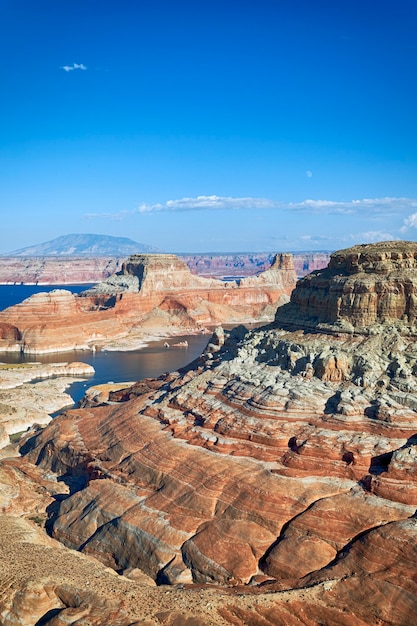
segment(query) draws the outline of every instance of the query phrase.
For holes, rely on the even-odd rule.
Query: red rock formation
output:
[[[12,284],[66,285],[88,283],[93,284],[103,281],[116,272],[120,271],[124,258],[114,257],[53,257],[0,257],[0,284]],[[255,275],[270,268],[276,254],[270,253],[263,253],[241,254],[237,253],[225,255],[218,254],[180,255],[181,259],[186,262],[192,273],[210,278],[239,277],[245,277]],[[298,277],[303,276],[312,271],[326,267],[329,260],[329,253],[311,252],[293,253],[295,271]]]
[[[114,273],[120,270],[123,259],[110,257],[79,258],[71,256],[67,257],[0,257],[0,284],[35,284],[46,285],[81,284],[85,283],[90,284],[104,280]]]
[[[11,324],[5,323],[0,323],[0,339],[9,342],[17,342],[20,338],[19,332],[17,328]]]
[[[374,325],[389,322],[402,326],[410,332],[417,333],[417,279],[415,275],[417,266],[417,244],[413,242],[394,242],[358,246],[332,254],[328,268],[309,275],[299,282],[291,297],[291,303],[278,314],[278,322],[289,328],[316,328],[328,331],[361,332],[369,333]]]
[[[191,585],[210,583],[238,588],[217,606],[214,624],[220,617],[229,624],[340,624],[348,626],[415,623],[417,615],[417,524],[415,518],[417,475],[416,471],[417,349],[413,335],[413,321],[395,325],[381,308],[372,333],[333,333],[337,319],[323,317],[331,332],[287,331],[277,323],[248,332],[239,327],[227,334],[217,330],[201,359],[184,370],[113,393],[108,404],[70,411],[60,416],[22,445],[25,459],[73,486],[71,495],[52,508],[49,523],[53,535],[69,547],[81,551],[124,573],[137,568],[160,583]],[[410,256],[394,257],[394,246],[383,244],[362,249],[365,266],[343,263],[344,278],[360,276],[351,302],[359,320],[366,315],[362,284],[376,285],[383,249],[387,288],[407,282]],[[296,297],[291,306],[302,321],[304,310]],[[342,259],[350,259],[355,250],[341,253]],[[324,310],[333,311],[330,294]],[[398,254],[410,247],[399,243]]]
[[[277,306],[287,299],[293,288],[296,280],[290,255],[278,255],[271,268],[257,277],[245,279],[238,284],[193,276],[185,264],[173,255],[134,255],[124,263],[120,272],[81,296],[62,290],[36,294],[23,302],[0,313],[0,321],[8,331],[4,331],[0,340],[0,349],[4,351],[22,351],[30,353],[50,352],[77,349],[86,349],[123,340],[128,344],[158,332],[169,334],[169,327],[178,333],[180,327],[190,332],[199,332],[202,328],[219,323],[234,323],[272,320]]]
[[[221,254],[181,255],[181,257],[187,264],[193,273],[203,276],[212,277],[245,277],[259,274],[259,273],[268,269],[273,262],[275,254],[269,253],[237,254]],[[293,257],[295,270],[298,277],[303,276],[312,271],[326,267],[329,260],[329,253],[323,252],[301,252],[299,253],[292,253]]]

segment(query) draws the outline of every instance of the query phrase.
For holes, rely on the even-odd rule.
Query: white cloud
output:
[[[71,65],[67,65],[61,66],[61,70],[62,68],[65,72],[69,72],[75,70],[87,70],[87,66],[83,65],[85,64],[80,64],[74,63]]]
[[[214,210],[237,209],[261,209],[276,208],[278,203],[268,199],[245,197],[239,197],[237,198],[213,195],[209,196],[198,196],[194,198],[187,197],[175,200],[169,200],[165,203],[149,204],[143,203],[136,209],[140,213],[144,213],[158,211],[177,211],[200,210]]]
[[[404,222],[402,227],[399,231],[403,233],[405,232],[410,228],[417,228],[417,212],[415,212],[404,219]]]
[[[383,198],[372,198],[356,199],[347,201],[317,200],[308,199],[297,203],[289,203],[287,206],[288,209],[314,213],[329,213],[348,214],[368,212],[374,216],[378,215],[382,216],[395,215],[400,211],[407,210],[417,206],[417,200],[408,198],[401,197],[397,198],[393,197],[387,197]]]
[[[348,241],[354,241],[359,244],[364,243],[373,243],[381,241],[390,241],[399,240],[399,237],[387,232],[381,231],[367,231],[359,233],[353,233],[343,240]]]
[[[293,211],[301,211],[309,213],[338,213],[347,214],[358,213],[366,210],[373,213],[384,215],[388,212],[396,213],[397,211],[417,207],[417,200],[406,198],[368,198],[343,201],[305,199],[304,201],[287,203],[266,198],[240,197],[233,197],[212,195],[210,196],[200,196],[193,198],[187,197],[175,200],[169,200],[165,203],[150,204],[142,203],[137,209],[139,213],[143,213],[155,211],[217,210],[234,209],[277,209]]]
[[[417,207],[417,200],[408,198],[370,198],[341,201],[317,199],[318,200],[308,199],[298,202],[284,202],[266,198],[221,196],[213,195],[203,195],[195,197],[187,197],[171,200],[161,203],[142,203],[135,209],[131,211],[123,211],[119,213],[91,214],[85,217],[96,218],[122,219],[133,214],[143,214],[159,212],[171,212],[229,210],[272,210],[298,212],[314,215],[339,214],[348,215],[358,214],[362,216],[366,215],[376,217],[396,216],[400,213]],[[409,216],[406,226],[417,226],[417,212]],[[414,223],[410,219],[414,217]]]
[[[130,215],[136,212],[134,211],[128,211],[124,210],[119,212],[113,213],[108,212],[106,213],[94,213],[84,214],[84,219],[109,219],[113,221],[121,221]]]

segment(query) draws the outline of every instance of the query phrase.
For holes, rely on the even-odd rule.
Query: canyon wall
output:
[[[254,275],[269,268],[274,258],[274,253],[243,253],[241,254],[221,254],[181,255],[181,257],[187,264],[193,273],[204,276],[219,277],[242,277]],[[329,261],[330,253],[326,252],[302,252],[298,253],[292,253],[296,275],[300,277],[305,275],[312,271],[326,267]]]
[[[87,258],[68,256],[66,257],[0,257],[0,284],[38,284],[42,285],[87,284],[92,284],[104,280],[112,274],[120,270],[124,258],[98,257]]]
[[[377,306],[370,314],[364,285],[372,292],[375,285],[385,283],[384,293],[402,294],[399,284],[413,288],[412,275],[417,244],[395,242],[350,249],[333,255],[322,289],[324,307],[300,281],[289,306],[297,321],[290,330],[290,316],[279,309],[274,323],[249,331],[240,326],[228,332],[218,327],[201,358],[181,371],[141,382],[104,397],[61,415],[42,430],[27,437],[20,450],[24,456],[14,462],[14,471],[29,474],[40,482],[54,475],[71,489],[68,497],[58,498],[48,509],[47,527],[54,538],[122,574],[119,590],[129,576],[148,576],[165,590],[171,585],[177,605],[147,611],[155,595],[147,594],[146,609],[120,593],[119,610],[127,608],[136,619],[165,624],[290,624],[339,624],[343,626],[409,625],[417,620],[417,476],[416,467],[417,355],[413,317],[401,318],[399,306]],[[35,568],[20,585],[26,600],[36,575]],[[10,617],[7,626],[12,622],[15,587],[5,595]],[[342,332],[344,319],[361,332]],[[189,596],[188,591],[204,588],[211,595]],[[367,314],[374,331],[362,333]],[[337,304],[348,293],[349,310]],[[322,281],[318,272],[306,284]],[[137,271],[134,277],[143,282],[145,272]],[[60,597],[55,585],[49,597]],[[319,318],[320,329],[308,322]],[[212,585],[222,588],[218,597]]]
[[[287,328],[313,328],[318,330],[371,333],[377,331],[380,324],[390,323],[396,326],[403,332],[417,334],[417,244],[413,242],[395,242],[361,245],[332,254],[327,268],[312,273],[301,280],[292,294],[290,303],[278,312],[277,321]]]
[[[291,255],[276,255],[270,269],[254,277],[249,277],[238,282],[227,282],[192,275],[184,261],[173,255],[132,255],[122,266],[121,270],[96,286],[79,295],[63,290],[35,294],[21,303],[0,312],[0,351],[36,353],[109,347],[132,349],[155,335],[164,337],[177,334],[207,332],[206,327],[220,323],[231,324],[273,321],[277,307],[287,301],[297,281]]]
[[[64,285],[89,283],[94,284],[102,281],[120,270],[125,257],[78,257],[74,256],[44,257],[0,257],[0,284],[25,284]],[[193,274],[221,279],[225,277],[244,277],[254,275],[269,269],[275,257],[274,253],[212,255],[208,254],[190,255],[180,255],[181,260],[185,261]],[[324,252],[293,253],[294,265],[297,276],[303,276],[311,271],[325,267],[329,259],[329,254]]]

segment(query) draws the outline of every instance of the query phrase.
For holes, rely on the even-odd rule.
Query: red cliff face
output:
[[[121,271],[80,296],[61,290],[37,294],[19,304],[0,313],[0,323],[16,329],[12,338],[10,331],[0,341],[0,348],[4,350],[37,353],[97,347],[120,341],[133,341],[159,332],[166,333],[173,329],[194,332],[219,323],[232,324],[246,322],[271,321],[278,305],[287,300],[296,282],[291,255],[277,255],[272,267],[261,275],[243,280],[238,283],[207,279],[192,275],[186,264],[174,255],[134,255],[123,263]],[[16,334],[20,339],[16,343]]]
[[[204,276],[215,277],[235,276],[239,277],[252,276],[269,269],[274,260],[275,255],[271,253],[253,253],[251,254],[222,254],[181,255],[181,257],[187,264],[193,273]],[[330,254],[325,252],[301,252],[292,254],[295,270],[298,277],[303,276],[315,270],[323,268],[327,266],[329,260]]]
[[[0,257],[0,284],[35,284],[54,285],[94,283],[104,280],[110,275],[120,270],[123,259],[111,257],[77,258],[68,257]]]
[[[119,272],[125,259],[114,257],[98,257],[84,258],[70,256],[66,257],[0,257],[0,284],[19,284],[23,283],[32,284],[57,285],[89,283],[93,284],[105,280],[114,273]],[[255,275],[269,269],[275,257],[274,253],[255,253],[253,254],[231,254],[223,255],[217,254],[181,255],[181,259],[187,264],[193,274],[212,278],[237,277],[243,277]],[[324,268],[329,260],[329,254],[317,252],[293,253],[294,266],[297,277],[303,276],[312,271]]]
[[[218,329],[198,363],[157,380],[144,381],[110,396],[107,403],[67,412],[56,419],[24,445],[25,460],[74,484],[72,495],[56,504],[49,522],[54,537],[69,547],[91,555],[120,572],[141,571],[159,583],[180,585],[212,584],[239,589],[215,607],[211,623],[250,624],[409,624],[417,613],[417,526],[414,512],[417,504],[416,441],[417,348],[409,327],[392,325],[392,319],[382,319],[373,333],[286,331],[277,323],[248,332],[240,326],[227,334]],[[386,291],[407,279],[412,259],[402,253],[411,246],[397,246],[403,256],[394,257],[394,246],[382,245],[363,249],[365,264],[346,262],[354,252],[342,252],[334,258],[328,285],[342,271],[345,278],[356,274],[358,294],[362,295],[363,273],[371,286],[385,275]],[[121,278],[127,290],[146,283],[145,269],[135,263]],[[168,289],[166,274],[150,272],[159,288]],[[286,258],[278,260],[279,269],[291,271]],[[376,261],[388,247],[390,256]],[[353,298],[357,311],[365,304]],[[116,293],[121,283],[111,279]],[[297,320],[305,313],[300,303]],[[334,322],[322,313],[325,324]]]
[[[319,330],[364,333],[377,332],[379,324],[392,323],[401,331],[417,334],[417,244],[413,242],[383,242],[379,244],[358,246],[332,254],[328,267],[312,273],[301,280],[292,294],[290,304],[278,312],[277,322],[290,328],[315,328]]]

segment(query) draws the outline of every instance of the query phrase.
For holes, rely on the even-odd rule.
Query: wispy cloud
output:
[[[140,213],[145,213],[159,211],[178,211],[201,210],[225,210],[232,209],[236,210],[243,209],[265,209],[276,208],[279,204],[271,200],[262,198],[242,197],[233,197],[212,195],[210,196],[198,196],[194,198],[188,197],[175,200],[169,200],[165,203],[149,204],[143,203],[138,206],[137,211]]]
[[[374,198],[356,199],[348,201],[316,200],[309,199],[296,203],[289,203],[281,208],[312,213],[352,214],[366,212],[381,216],[394,215],[401,211],[408,210],[417,206],[417,200],[403,197],[386,197],[384,198]]]
[[[299,236],[299,240],[303,241],[301,242],[315,243],[319,242],[319,243],[333,239],[333,238],[327,235],[309,234],[304,234]]]
[[[413,228],[417,228],[417,212],[410,214],[409,216],[404,219],[403,225],[400,230],[400,232],[405,233],[408,229]]]
[[[348,215],[365,213],[374,217],[381,217],[394,216],[417,208],[417,200],[408,198],[369,198],[344,201],[306,199],[299,202],[284,202],[266,198],[221,196],[213,195],[202,195],[195,197],[185,197],[180,199],[170,200],[163,203],[142,203],[135,209],[118,213],[90,214],[85,217],[96,218],[123,219],[133,214],[143,214],[161,212],[248,210],[275,210],[297,212],[315,215],[332,214],[343,214]],[[415,224],[417,228],[417,212],[410,217],[415,216]]]
[[[87,66],[81,63],[81,64],[74,63],[71,65],[67,65],[61,66],[61,69],[65,71],[66,72],[70,72],[76,70],[87,70]]]
[[[376,231],[367,231],[359,233],[354,233],[350,235],[348,239],[357,243],[373,243],[381,241],[390,241],[399,240],[399,237],[387,232],[375,230]]]
[[[108,219],[114,221],[121,221],[125,219],[135,213],[138,213],[135,211],[128,211],[124,210],[122,211],[113,213],[109,212],[103,213],[92,213],[84,214],[84,219],[88,219],[90,220],[99,218],[100,219]]]
[[[188,197],[176,200],[169,200],[165,203],[151,204],[142,203],[136,210],[140,213],[158,211],[216,210],[239,209],[278,209],[286,211],[300,211],[308,213],[332,213],[351,214],[366,211],[383,215],[390,213],[395,213],[401,210],[417,207],[417,200],[406,198],[369,198],[346,201],[322,200],[307,199],[303,201],[287,203],[266,198],[242,197],[235,197],[211,195],[212,196],[200,196],[193,198]]]

